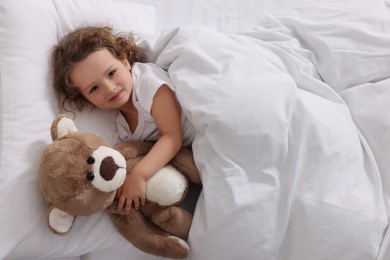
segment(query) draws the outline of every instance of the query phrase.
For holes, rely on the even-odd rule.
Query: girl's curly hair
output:
[[[122,33],[114,34],[112,28],[108,27],[95,27],[90,26],[79,28],[63,37],[60,41],[54,48],[52,52],[51,61],[54,75],[53,82],[55,90],[62,100],[61,104],[64,109],[69,111],[68,107],[72,110],[82,110],[86,101],[76,86],[72,82],[70,78],[70,72],[73,68],[74,64],[81,61],[93,52],[103,49],[107,49],[114,57],[120,60],[127,59],[131,65],[135,62],[142,62],[143,57],[137,47],[133,33],[126,34]]]

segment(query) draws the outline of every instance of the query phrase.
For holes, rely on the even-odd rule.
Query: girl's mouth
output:
[[[110,102],[114,101],[118,99],[119,99],[122,94],[122,91],[124,90],[122,90],[120,91],[113,96],[111,97]]]

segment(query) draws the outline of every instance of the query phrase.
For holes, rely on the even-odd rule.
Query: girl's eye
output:
[[[97,92],[98,86],[94,86],[90,89],[90,93],[94,93],[96,90]]]
[[[111,78],[116,74],[116,70],[113,70],[108,73],[108,77]]]

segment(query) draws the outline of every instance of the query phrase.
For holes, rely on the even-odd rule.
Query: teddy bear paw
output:
[[[152,215],[152,219],[153,223],[160,227],[162,229],[185,240],[187,240],[189,232],[191,226],[192,218],[191,214],[183,209],[175,207],[171,207],[164,210],[158,212]]]

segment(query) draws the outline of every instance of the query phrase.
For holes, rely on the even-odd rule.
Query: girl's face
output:
[[[74,68],[70,71],[70,78],[74,85],[76,85],[86,99],[97,107],[104,110],[119,109],[125,106],[131,96],[133,85],[133,79],[130,70],[131,67],[127,59],[121,60],[116,59],[107,49],[101,49],[90,54],[83,60],[75,64]]]

